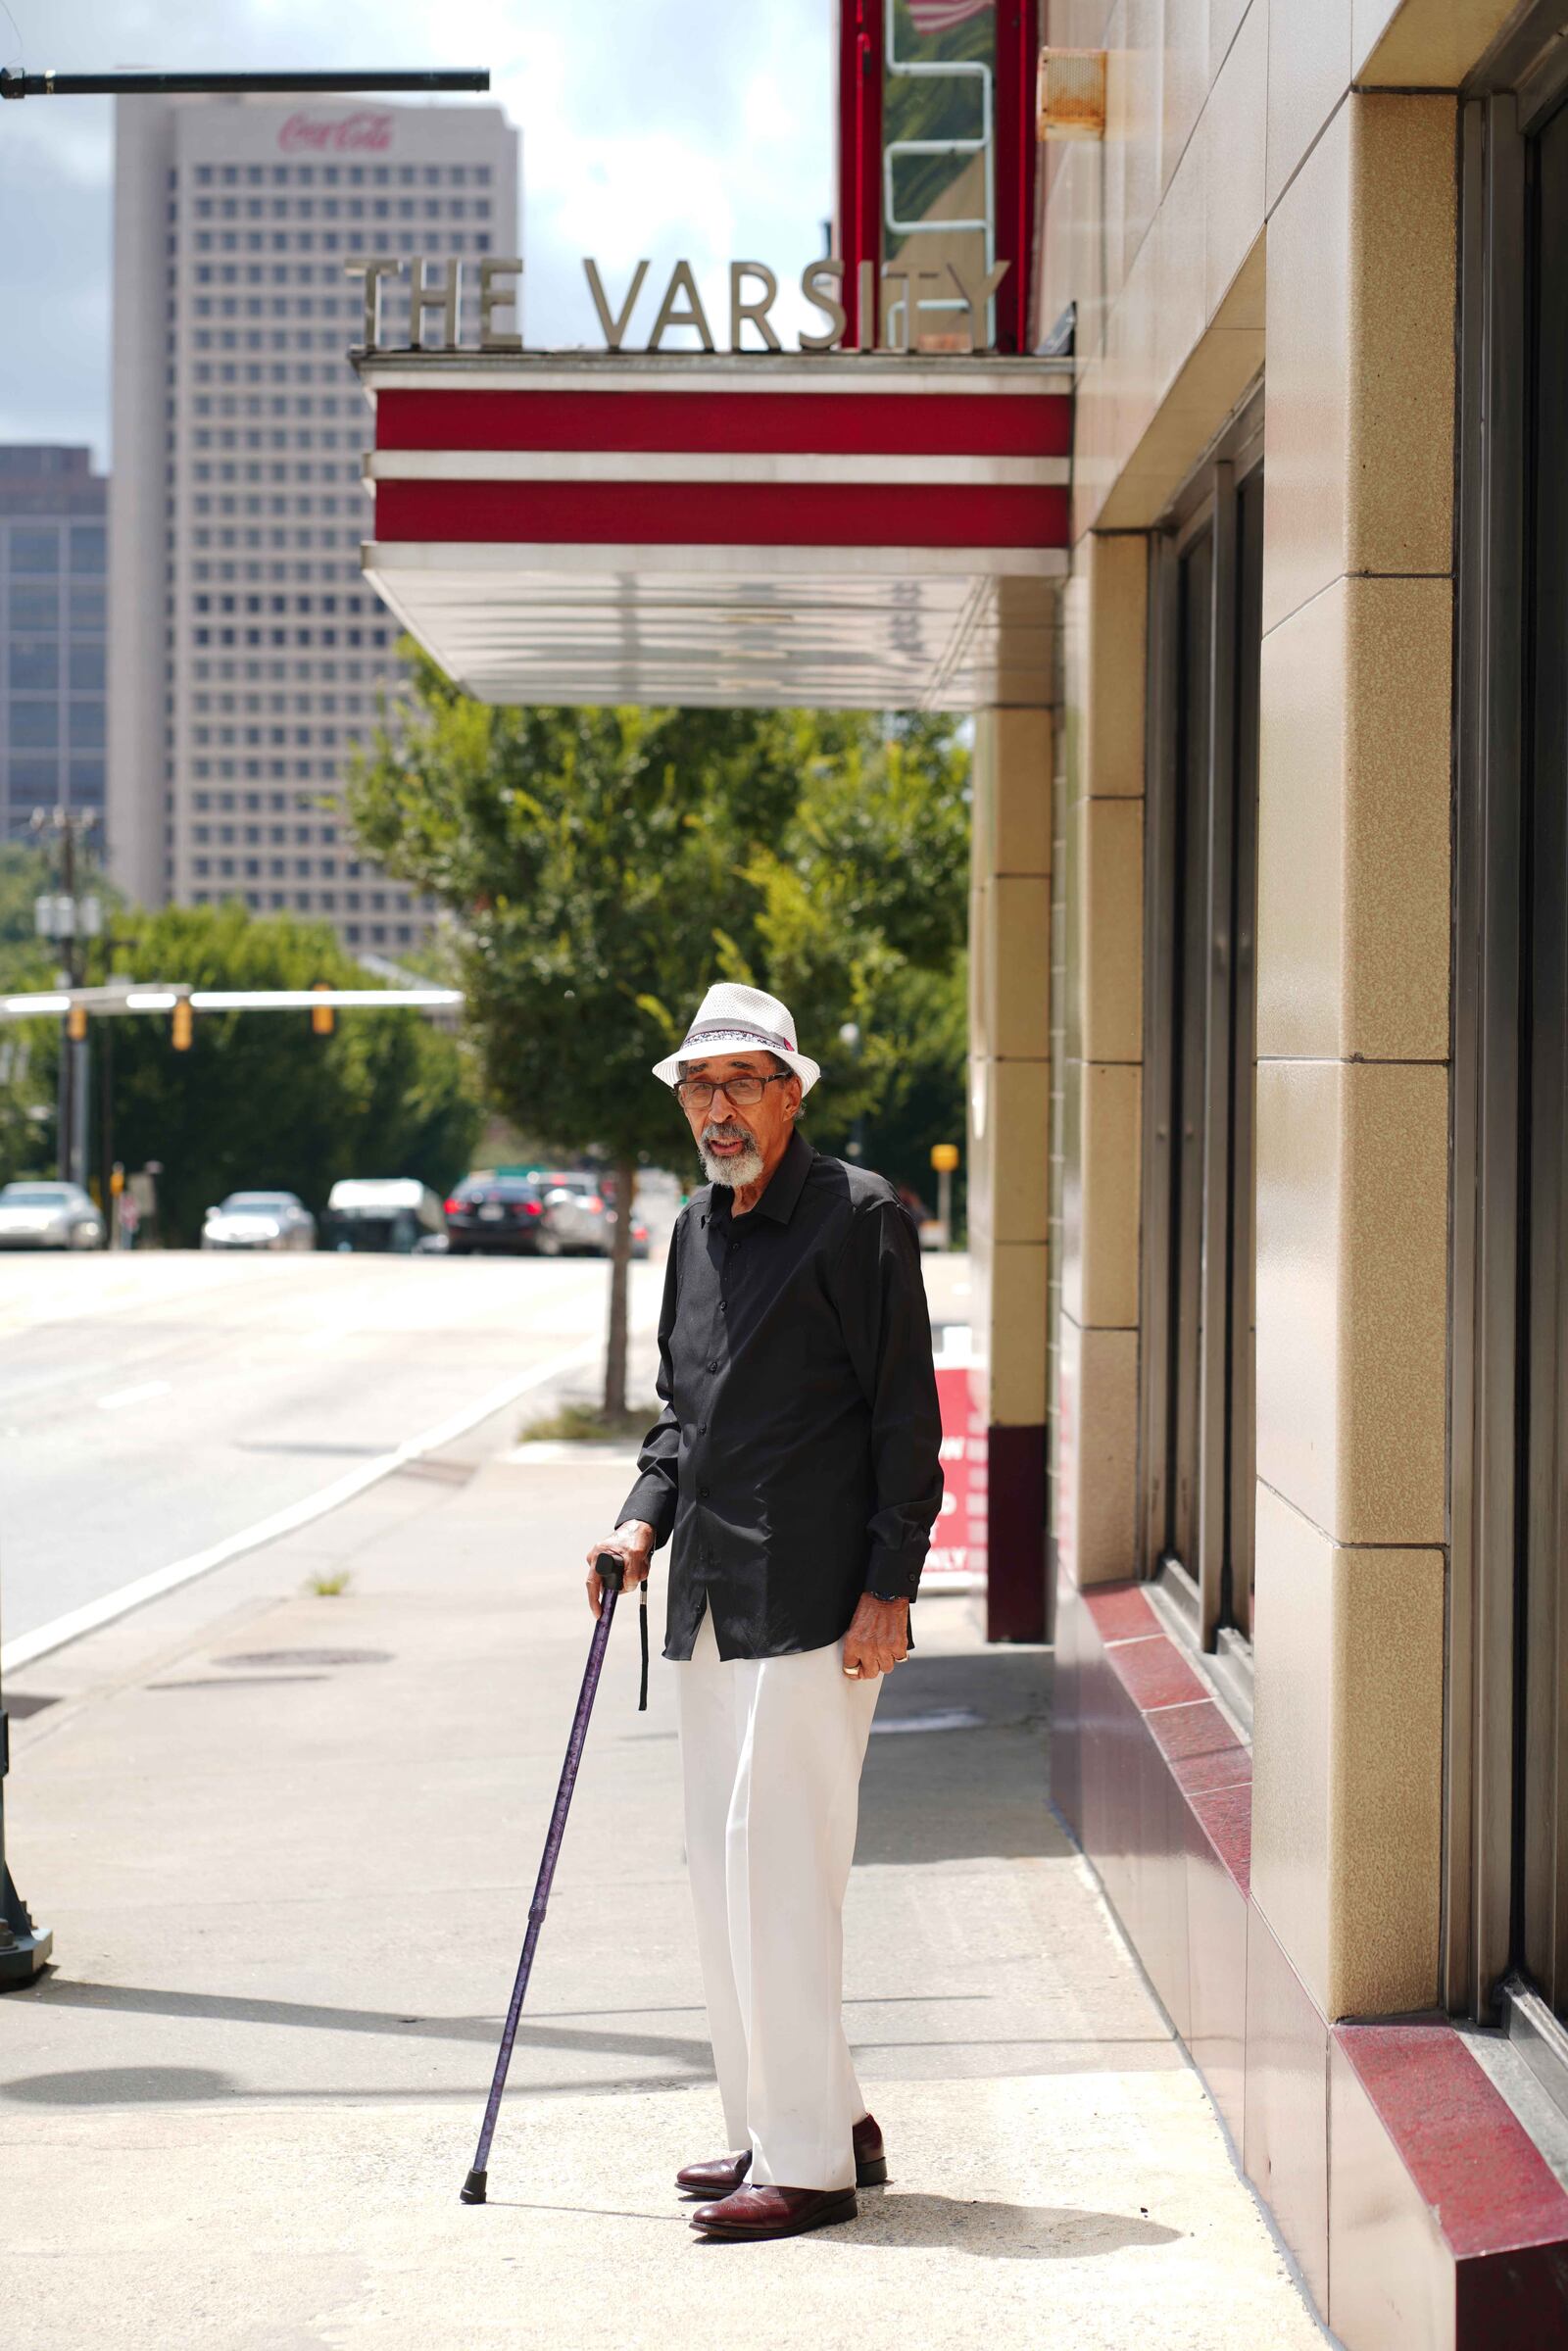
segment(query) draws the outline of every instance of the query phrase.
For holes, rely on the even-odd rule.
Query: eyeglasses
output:
[[[724,1081],[717,1082],[705,1078],[690,1078],[678,1082],[674,1090],[684,1107],[707,1111],[716,1092],[722,1092],[733,1107],[755,1106],[762,1098],[763,1089],[768,1085],[788,1082],[792,1072],[779,1073],[765,1077],[744,1071]]]

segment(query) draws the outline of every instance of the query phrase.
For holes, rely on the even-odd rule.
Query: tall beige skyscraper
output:
[[[357,554],[370,513],[359,477],[370,420],[346,354],[362,333],[363,289],[344,274],[350,254],[415,254],[466,264],[463,335],[475,340],[478,259],[519,251],[518,136],[497,108],[136,98],[117,106],[107,819],[112,872],[135,900],[204,904],[238,897],[259,912],[287,908],[332,921],[348,948],[392,955],[417,941],[429,918],[416,896],[357,859],[335,798],[350,746],[373,725],[378,692],[395,676],[396,623],[361,580]],[[400,334],[399,292],[389,287],[383,332]]]

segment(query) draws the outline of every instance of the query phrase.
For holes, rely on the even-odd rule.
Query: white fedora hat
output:
[[[685,1039],[676,1052],[654,1065],[654,1074],[669,1086],[676,1086],[683,1061],[764,1050],[781,1058],[801,1081],[804,1093],[808,1093],[820,1075],[819,1064],[797,1051],[795,1021],[786,1006],[771,995],[740,984],[718,983],[710,988]]]

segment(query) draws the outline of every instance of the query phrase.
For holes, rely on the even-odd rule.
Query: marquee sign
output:
[[[881,344],[857,343],[853,348],[911,353],[919,349],[922,312],[940,307],[945,326],[961,318],[971,355],[990,351],[993,300],[1010,265],[1005,260],[985,271],[970,272],[950,260],[939,269],[902,261],[876,269],[869,261],[858,265],[857,315],[867,325],[879,315],[885,324]],[[389,349],[381,334],[382,286],[409,273],[411,343],[413,350],[458,350],[462,310],[463,262],[456,258],[432,266],[425,256],[367,255],[347,259],[346,273],[365,282],[363,349],[371,354]],[[780,285],[774,269],[760,261],[740,260],[728,264],[728,350],[735,352],[784,348],[770,316]],[[718,346],[689,260],[676,260],[651,321],[644,349],[658,353],[678,328],[696,334],[698,349],[711,354]],[[821,331],[800,330],[797,347],[803,354],[845,350],[848,327],[842,262],[826,257],[808,264],[798,279],[801,298],[825,321]],[[485,256],[479,260],[478,350],[518,352],[523,348],[520,333],[496,326],[495,312],[515,307],[521,259]],[[585,258],[583,267],[607,351],[622,353],[643,294],[651,264],[640,259],[618,302],[608,292],[596,259]],[[436,331],[426,332],[433,313]]]
[[[627,349],[547,354],[438,350],[357,354],[355,366],[374,407],[374,443],[363,462],[374,508],[361,561],[367,577],[409,629],[469,693],[487,701],[962,709],[1016,700],[1051,659],[1056,580],[1070,540],[1071,366],[1030,359],[835,352],[771,354]]]

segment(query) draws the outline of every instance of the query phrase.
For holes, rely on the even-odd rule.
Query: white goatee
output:
[[[741,1189],[759,1180],[763,1171],[763,1161],[752,1138],[741,1127],[715,1123],[705,1129],[698,1145],[705,1173],[710,1182],[724,1188]],[[717,1158],[707,1147],[714,1140],[744,1142],[747,1147],[740,1154]]]

